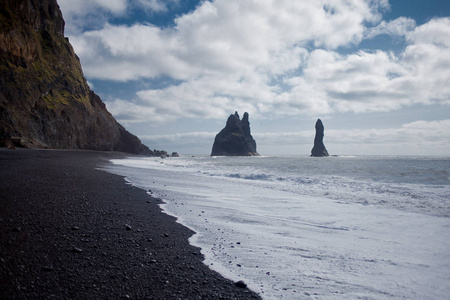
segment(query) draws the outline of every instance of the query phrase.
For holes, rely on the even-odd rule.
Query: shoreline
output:
[[[199,248],[190,245],[188,240],[194,232],[178,223],[175,218],[162,212],[160,206],[161,200],[151,196],[145,191],[126,183],[124,177],[108,173],[97,168],[108,164],[110,159],[128,157],[125,153],[61,150],[0,149],[0,299],[55,298],[90,299],[108,298],[121,299],[187,299],[191,298],[214,299],[260,299],[259,295],[230,281],[206,266]]]

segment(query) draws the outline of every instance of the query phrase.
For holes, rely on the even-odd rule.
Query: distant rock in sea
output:
[[[68,39],[64,37],[64,20],[56,0],[0,0],[0,147],[50,148],[59,149],[83,149],[107,151],[117,151],[147,155],[159,155],[140,142],[139,138],[127,131],[107,110],[100,97],[90,90],[81,68],[80,62]]]
[[[329,155],[325,147],[323,142],[324,134],[324,127],[322,122],[319,118],[315,125],[316,132],[315,134],[314,145],[310,155],[313,157],[328,157]]]
[[[256,150],[256,143],[251,134],[248,118],[249,118],[249,114],[245,112],[241,121],[237,111],[235,114],[231,114],[228,119],[225,128],[223,129],[216,135],[212,149],[211,156],[252,156],[259,155]]]

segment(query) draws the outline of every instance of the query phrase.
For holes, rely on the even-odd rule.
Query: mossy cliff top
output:
[[[153,155],[151,151],[136,137],[124,129],[107,110],[103,102],[88,86],[79,61],[68,39],[64,37],[64,21],[56,0],[0,0],[0,146],[10,145],[12,140],[17,145],[34,148],[39,147],[66,149],[114,150],[140,154]]]

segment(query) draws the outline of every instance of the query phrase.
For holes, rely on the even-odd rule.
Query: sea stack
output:
[[[313,157],[325,157],[329,156],[329,155],[325,147],[323,142],[324,134],[324,127],[322,121],[318,119],[315,125],[316,132],[315,134],[314,145],[310,155]]]
[[[250,132],[250,124],[248,120],[249,114],[245,112],[241,121],[239,115],[236,111],[235,114],[231,114],[228,119],[225,128],[223,129],[216,135],[212,149],[211,156],[252,156],[259,155],[256,150],[256,143]]]
[[[136,154],[155,155],[148,147],[142,144],[138,137],[128,132],[107,110],[100,97],[90,90],[81,68],[80,62],[68,39],[64,37],[64,20],[56,0],[1,0],[0,5],[0,146],[11,147],[67,149],[84,149],[106,151],[119,151]]]

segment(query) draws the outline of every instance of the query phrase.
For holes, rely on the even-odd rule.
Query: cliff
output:
[[[223,129],[216,135],[213,146],[211,156],[246,156],[259,155],[256,150],[256,143],[250,132],[250,124],[248,120],[249,115],[246,111],[241,121],[237,111],[235,114],[231,114],[228,119],[225,128]]]
[[[107,110],[101,99],[89,88],[83,74],[80,62],[67,38],[64,37],[64,20],[56,0],[0,0],[0,146],[16,146],[34,148],[79,149],[118,151],[147,155],[153,155],[154,151],[150,150],[137,138],[122,127]]]
[[[329,155],[325,147],[323,142],[324,134],[324,127],[322,121],[318,119],[315,126],[316,133],[315,134],[314,144],[313,148],[311,152],[311,156],[316,157],[325,157],[329,156]]]

